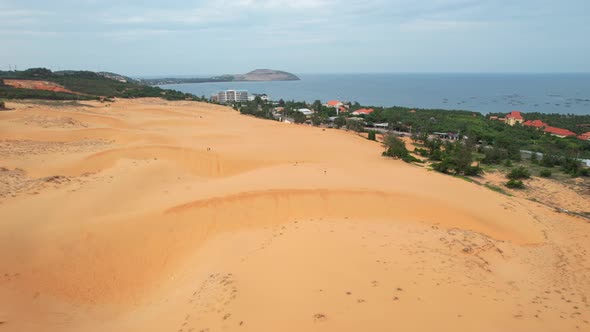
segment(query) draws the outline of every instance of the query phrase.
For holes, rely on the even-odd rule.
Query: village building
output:
[[[314,114],[314,111],[307,108],[302,108],[297,110],[307,116]]]
[[[458,140],[460,139],[460,135],[456,133],[448,132],[435,132],[432,134],[438,137],[438,138],[450,140]]]
[[[266,94],[259,94],[253,93],[255,94],[249,94],[248,99],[249,101],[253,101],[257,98],[255,97],[261,97],[259,98],[263,101],[270,101],[270,97]]]
[[[351,113],[353,115],[366,115],[370,114],[374,112],[374,109],[367,109],[363,108],[358,110],[357,110]]]
[[[534,127],[539,129],[542,128],[549,127],[549,125],[540,120],[528,120],[523,123],[523,126]]]
[[[521,124],[525,121],[524,120],[520,111],[511,111],[505,118],[505,123],[511,126],[513,126],[518,123]]]
[[[576,134],[570,130],[559,128],[548,126],[549,127],[545,127],[544,132],[557,137],[563,138],[567,137],[576,136]]]
[[[328,101],[325,105],[326,107],[335,108],[339,108],[345,105],[341,101],[335,100],[330,100],[332,101]]]

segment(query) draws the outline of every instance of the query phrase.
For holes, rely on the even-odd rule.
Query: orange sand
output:
[[[580,331],[590,329],[590,263],[588,259],[590,224],[537,203],[501,195],[483,187],[380,156],[381,145],[344,131],[279,123],[242,116],[226,107],[190,102],[167,102],[157,99],[120,100],[110,105],[89,102],[84,105],[52,106],[8,103],[17,110],[0,113],[0,331],[397,331]]]

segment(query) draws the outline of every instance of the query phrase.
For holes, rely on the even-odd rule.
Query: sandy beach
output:
[[[509,197],[480,186],[381,156],[382,145],[347,131],[281,123],[241,115],[230,108],[198,102],[169,102],[158,99],[139,99],[102,103],[6,103],[13,111],[0,112],[0,331],[169,331],[173,332],[272,331],[590,331],[590,225],[586,219],[568,215],[522,197]],[[550,188],[557,202],[576,200],[575,192],[562,197],[558,188]]]

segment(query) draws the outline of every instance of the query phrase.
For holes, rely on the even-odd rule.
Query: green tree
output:
[[[345,118],[340,116],[341,117],[336,117],[334,120],[334,125],[336,128],[340,128],[345,125],[346,125],[346,120]]]
[[[401,159],[409,163],[409,162],[418,161],[417,159],[411,156],[405,145],[405,142],[394,134],[385,134],[383,145],[385,149],[383,153],[384,156],[387,156]]]
[[[368,133],[368,139],[371,140],[376,141],[376,131],[374,130],[369,130]]]
[[[441,158],[439,163],[435,163],[432,165],[434,170],[444,173],[453,174],[462,174],[470,176],[478,175],[482,173],[482,169],[477,165],[472,165],[473,161],[473,154],[474,146],[468,142],[456,141],[455,143],[445,142],[445,148],[443,153],[440,153]],[[435,152],[438,160],[439,153]],[[436,160],[433,155],[432,160]]]
[[[442,140],[438,138],[435,138],[431,140],[427,140],[425,143],[426,148],[429,150],[429,154],[432,155],[436,152],[434,151],[440,151],[440,149],[442,145]]]
[[[292,115],[294,120],[294,122],[299,124],[303,123],[307,120],[306,115],[298,111],[294,111]]]
[[[322,104],[320,100],[315,100],[311,107],[313,108],[311,109],[317,112],[320,112],[322,109]]]
[[[311,116],[311,121],[314,126],[318,126],[322,124],[322,119],[320,115],[316,113]]]
[[[346,125],[347,129],[352,130],[357,132],[361,132],[364,131],[364,124],[362,120],[348,119],[346,121]]]

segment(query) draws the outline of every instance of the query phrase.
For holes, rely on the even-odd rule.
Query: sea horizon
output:
[[[355,74],[296,74],[302,79],[297,81],[245,82],[214,82],[165,85],[160,87],[208,97],[219,91],[228,89],[245,90],[251,93],[266,94],[273,100],[290,100],[312,102],[319,99],[323,102],[334,99],[359,103],[364,106],[387,107],[400,106],[414,108],[427,108],[474,111],[484,114],[519,110],[525,113],[536,112],[566,114],[590,114],[590,73],[446,73],[357,73]]]
[[[280,70],[291,73],[297,76],[302,75],[488,75],[492,76],[497,75],[578,75],[582,76],[586,75],[590,75],[590,72],[512,72],[508,71],[504,72],[455,72],[449,71],[433,72],[415,72],[411,71],[405,72],[373,72],[369,71],[365,72],[301,72],[285,70]],[[236,75],[236,73],[224,72],[225,73],[193,74],[120,74],[136,79],[147,79],[170,78],[203,78],[216,77],[226,75]],[[252,70],[241,72],[238,74],[243,74]],[[259,68],[263,70],[268,68]]]

